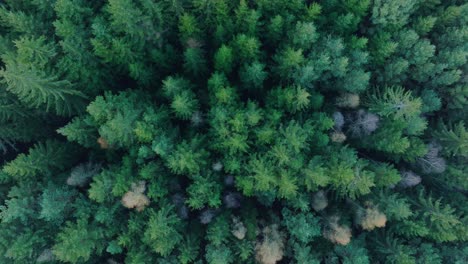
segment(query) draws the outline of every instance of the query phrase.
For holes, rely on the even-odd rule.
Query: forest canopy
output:
[[[316,264],[419,264],[468,263],[468,129],[468,3],[464,0],[114,0],[96,1],[74,0],[2,0],[0,10],[0,263],[181,264],[272,264],[279,263]]]

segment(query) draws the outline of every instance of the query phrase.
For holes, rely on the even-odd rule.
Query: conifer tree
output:
[[[97,1],[71,0],[5,0],[0,2],[0,263],[181,263],[186,264],[283,263],[326,264],[409,263],[466,263],[467,219],[467,94],[466,75],[468,56],[467,5],[464,1],[372,0],[331,0],[323,1],[279,0],[236,1],[220,0],[119,0]]]

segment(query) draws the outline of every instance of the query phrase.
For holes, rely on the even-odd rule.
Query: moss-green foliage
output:
[[[467,117],[468,7],[467,1],[415,0],[115,0],[97,1],[75,0],[0,0],[0,263],[207,263],[211,264],[250,263],[345,263],[350,264],[385,263],[412,264],[467,263],[467,233],[468,151]]]

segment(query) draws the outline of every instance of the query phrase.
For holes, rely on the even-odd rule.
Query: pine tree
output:
[[[293,77],[293,75],[302,65],[305,60],[302,49],[296,49],[288,47],[277,54],[274,58],[277,64],[276,72],[283,80],[287,80]]]
[[[201,144],[201,138],[193,138],[190,142],[184,141],[177,145],[176,149],[167,157],[167,165],[172,172],[176,174],[195,174],[199,173],[201,169],[205,162],[208,153],[203,149],[199,149],[199,145]]]
[[[221,187],[212,177],[194,176],[194,182],[187,188],[188,196],[187,205],[194,209],[199,209],[205,206],[214,207],[219,207],[221,204]]]
[[[145,232],[144,230],[143,238],[144,242],[155,252],[164,256],[169,255],[178,243],[182,240],[182,236],[180,232],[180,219],[175,215],[172,207],[166,206],[156,211],[151,211],[149,220]]]
[[[167,1],[133,0],[85,1],[81,0],[7,0],[0,3],[0,193],[0,263],[198,263],[328,263],[467,263],[466,196],[467,190],[466,97],[467,30],[468,5],[462,1],[342,0],[315,1],[287,0],[228,1],[224,0],[175,0]]]
[[[455,125],[451,128],[442,123],[440,125],[440,130],[435,132],[434,134],[437,138],[442,143],[444,147],[444,151],[448,152],[451,155],[460,155],[464,157],[468,157],[468,134],[466,131],[463,120]]]
[[[244,66],[242,70],[240,72],[240,78],[242,82],[244,87],[248,89],[256,89],[263,88],[263,83],[267,77],[267,73],[264,68],[266,66],[258,62],[254,62],[252,63]]]
[[[365,247],[365,242],[362,236],[359,238],[355,239],[349,244],[345,246],[339,245],[335,247],[334,251],[340,258],[344,264],[349,264],[353,263],[360,264],[365,264],[370,263],[368,250]]]
[[[35,217],[37,213],[35,209],[38,207],[37,201],[31,196],[31,192],[37,191],[35,187],[30,184],[32,183],[28,183],[24,184],[21,184],[10,189],[7,196],[4,201],[4,205],[0,206],[0,217],[3,223],[7,224],[16,223],[27,224],[31,222]]]
[[[76,192],[67,188],[61,188],[57,186],[53,185],[48,185],[42,194],[41,199],[39,203],[41,207],[39,218],[57,225],[60,225],[66,217],[71,211],[71,205],[77,194]]]
[[[318,219],[310,213],[306,213],[294,214],[290,211],[286,209],[283,209],[282,213],[284,220],[284,224],[288,230],[291,235],[292,236],[299,241],[303,243],[307,243],[315,237],[320,236],[320,228],[318,224]]]
[[[70,115],[78,111],[82,110],[82,100],[79,99],[85,97],[82,93],[73,89],[73,85],[69,81],[61,80],[56,76],[52,75],[48,76],[48,74],[38,69],[16,61],[10,56],[2,58],[5,62],[5,68],[0,71],[0,75],[7,86],[8,91],[18,96],[21,101],[30,106],[36,108],[41,106],[45,106],[46,111],[53,111],[58,114],[63,115]]]
[[[401,1],[396,1],[389,3],[379,0],[373,3],[372,12],[372,22],[377,25],[385,26],[391,28],[399,28],[405,25],[408,21],[409,17],[412,13],[416,9],[417,1],[411,1],[407,2]]]
[[[392,234],[385,233],[381,233],[379,237],[377,238],[376,243],[377,244],[376,251],[389,263],[398,263],[411,264],[416,263],[414,256],[415,253],[413,248],[401,243],[398,239],[394,238]]]
[[[66,136],[69,141],[74,141],[86,147],[91,147],[96,146],[98,139],[98,129],[95,124],[89,116],[83,117],[85,118],[76,117],[65,126],[56,131],[60,134]]]
[[[378,90],[372,95],[370,95],[367,104],[370,110],[377,113],[382,116],[386,117],[391,116],[396,119],[409,119],[420,114],[421,110],[422,103],[419,98],[414,99],[409,91],[405,91],[402,87],[387,87],[383,93]]]
[[[233,65],[233,53],[232,48],[226,45],[222,45],[217,51],[214,56],[214,66],[216,70],[221,71],[227,74],[228,74],[232,71]]]
[[[436,241],[440,242],[453,241],[458,239],[459,235],[457,227],[461,225],[462,223],[456,214],[454,209],[449,205],[445,205],[441,203],[441,199],[434,200],[432,196],[425,197],[423,192],[418,193],[418,199],[416,202],[416,206],[420,209],[415,217],[416,221],[416,225],[425,225],[428,229],[427,237]],[[411,234],[411,229],[406,229],[409,234]],[[404,228],[401,232],[405,232]]]
[[[218,264],[225,263],[229,264],[234,262],[234,257],[230,248],[224,245],[218,246],[214,246],[210,244],[207,247],[205,257],[207,260],[209,264]]]
[[[20,154],[12,161],[8,163],[3,167],[3,171],[8,174],[10,178],[18,181],[24,179],[38,177],[41,175],[49,175],[55,172],[60,171],[68,167],[72,161],[70,158],[77,154],[76,148],[67,143],[62,143],[58,141],[53,141],[49,140],[49,141],[39,143],[29,150],[29,154]]]
[[[127,93],[123,92],[117,95],[112,95],[111,93],[107,93],[103,96],[99,96],[87,106],[87,112],[91,115],[92,120],[86,120],[81,124],[77,123],[70,127],[70,131],[74,128],[73,126],[78,125],[87,127],[92,126],[98,126],[99,135],[109,144],[119,147],[131,145],[135,140],[135,136],[134,131],[136,122],[140,117],[143,111],[144,104],[139,104],[137,97],[139,93]],[[79,139],[80,142],[87,143],[88,139]],[[72,140],[74,132],[69,131],[73,134],[70,135]],[[65,129],[60,131],[67,133]]]
[[[198,241],[194,238],[190,236],[184,238],[184,241],[179,249],[181,253],[180,252],[179,258],[178,256],[180,262],[184,264],[190,263],[197,259],[199,252],[199,245],[196,245]]]
[[[77,263],[89,260],[94,253],[98,254],[104,249],[102,241],[104,238],[104,230],[100,227],[93,225],[84,219],[80,219],[75,222],[68,222],[63,230],[58,234],[56,243],[53,248],[53,252],[57,259],[63,261],[74,263]]]

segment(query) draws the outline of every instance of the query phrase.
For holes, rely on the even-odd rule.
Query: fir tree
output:
[[[220,263],[359,263],[467,263],[466,196],[467,191],[466,82],[468,5],[462,1],[344,0],[313,1],[289,0],[190,0],[113,0],[105,1],[59,0],[5,1],[0,2],[0,263]]]

